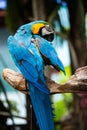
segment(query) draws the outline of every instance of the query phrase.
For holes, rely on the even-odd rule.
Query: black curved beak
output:
[[[54,32],[52,28],[51,29],[50,25],[45,25],[42,29],[41,27],[40,34],[44,39],[45,39],[51,42],[54,40]]]

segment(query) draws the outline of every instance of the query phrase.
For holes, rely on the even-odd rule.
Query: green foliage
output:
[[[60,83],[65,83],[68,79],[69,81],[69,79],[71,75],[71,66],[70,65],[65,67],[66,77],[61,70],[60,74],[58,76],[58,80],[56,80]]]
[[[61,94],[62,96],[63,97],[59,100],[54,102],[54,106],[53,104],[54,110],[54,114],[55,116],[54,121],[57,122],[55,121],[60,121],[63,116],[71,112],[72,110],[72,102],[73,98],[71,93],[67,93],[65,94]]]
[[[12,113],[19,114],[19,111],[17,107],[17,102],[15,101],[10,101],[12,100],[9,101],[11,108],[11,110],[14,112]]]
[[[68,110],[64,101],[65,100],[61,100],[57,102],[54,104],[54,114],[56,115],[54,119],[56,121],[60,121],[61,117],[66,113],[68,112]]]
[[[66,93],[62,95],[64,96],[63,97],[67,107],[69,111],[72,111],[72,105],[73,97],[71,93]]]

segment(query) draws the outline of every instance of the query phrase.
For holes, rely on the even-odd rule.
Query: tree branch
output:
[[[69,93],[80,92],[87,92],[87,66],[83,67],[82,67],[76,70],[75,72],[66,83],[62,84],[55,83],[55,82],[47,78],[47,83],[50,90],[51,95],[52,94],[59,93],[67,93],[71,92]],[[27,87],[27,82],[24,77],[20,73],[16,72],[13,70],[7,68],[3,70],[2,75],[5,80],[12,86],[16,89],[25,94],[29,94],[28,85]]]
[[[7,112],[0,111],[0,116],[8,117],[11,118],[11,115]],[[16,115],[13,115],[13,117],[22,119],[29,120],[28,118]]]

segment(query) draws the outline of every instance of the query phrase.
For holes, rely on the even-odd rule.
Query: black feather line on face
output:
[[[47,26],[40,28],[39,35],[48,41],[52,42],[54,39],[54,32],[50,26],[49,25],[45,25]]]

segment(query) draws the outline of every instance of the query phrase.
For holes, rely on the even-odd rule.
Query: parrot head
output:
[[[33,23],[32,28],[33,29],[31,29],[33,34],[38,34],[39,35],[48,41],[52,42],[54,38],[54,32],[52,28],[47,22],[43,21],[35,21],[37,22]]]

